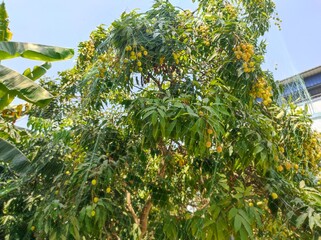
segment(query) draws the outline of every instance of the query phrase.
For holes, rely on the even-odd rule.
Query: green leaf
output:
[[[153,126],[155,126],[157,122],[158,116],[156,112],[153,112],[151,121]]]
[[[234,230],[236,233],[240,230],[242,222],[242,217],[240,215],[236,215],[234,219]]]
[[[152,114],[155,112],[151,110],[152,111],[148,111],[143,115],[142,120],[144,120]]]
[[[0,138],[0,161],[2,161],[9,164],[9,167],[14,170],[17,174],[24,175],[25,175],[29,172],[30,168],[30,163],[26,156],[19,150],[14,146],[8,142],[3,139]]]
[[[74,50],[69,48],[64,48],[60,47],[37,44],[18,42],[0,42],[0,60],[4,60],[19,57],[27,58],[27,59],[43,61],[49,62],[61,60],[66,60],[72,58],[74,54]]]
[[[46,90],[35,83],[35,82],[13,70],[2,65],[0,65],[0,87],[2,91],[7,91],[8,94],[14,94],[18,95],[18,97],[27,101],[35,104],[39,106],[43,106],[49,103],[53,96]],[[0,106],[4,105],[2,102],[7,100],[0,98]]]
[[[75,240],[80,240],[81,238],[80,239],[79,228],[79,223],[76,217],[72,216],[70,220],[71,220],[71,223],[73,227],[71,229],[71,233],[73,236]]]
[[[308,210],[309,224],[310,229],[313,230],[313,228],[315,224],[314,217],[313,215],[314,211],[313,209],[309,207]]]
[[[177,120],[173,120],[175,121],[172,121],[166,129],[166,135],[169,136],[170,136],[170,135],[174,128],[176,124]]]
[[[248,238],[248,236],[245,230],[243,229],[245,228],[241,228],[240,231],[240,239],[243,240],[247,240]]]
[[[299,227],[297,228],[301,227],[308,215],[308,213],[305,213],[301,215],[297,218],[296,223],[296,227]]]
[[[195,117],[199,117],[192,109],[192,108],[187,105],[186,108],[188,114]]]
[[[242,224],[246,230],[247,231],[247,235],[251,237],[253,236],[253,235],[250,223],[248,220],[249,220],[247,216],[245,215],[246,217],[246,219],[242,213],[242,219],[241,217]],[[240,209],[239,213],[241,211]]]
[[[234,218],[238,211],[237,208],[232,208],[229,212],[228,214],[228,218],[230,221],[233,217]]]
[[[9,186],[8,188],[7,186],[3,188],[0,190],[0,198],[2,198],[2,197],[7,195],[7,197],[9,193],[17,189],[19,187],[17,186],[11,186],[13,187]]]
[[[310,217],[309,218],[309,227],[312,231],[313,229],[315,224],[314,217],[312,216]]]
[[[285,113],[282,109],[281,111],[276,117],[276,119],[279,119],[283,117]]]
[[[245,219],[248,224],[250,224],[250,220],[248,216],[244,210],[240,209],[239,212],[240,215]]]
[[[6,107],[14,100],[15,96],[15,94],[11,94],[8,93],[4,94],[4,95],[0,97],[0,110],[4,109]],[[7,92],[6,90],[2,92]],[[0,89],[1,89],[1,85],[0,84]],[[4,88],[5,87],[2,87],[3,90]],[[2,90],[0,90],[1,92]]]
[[[256,155],[261,152],[264,148],[265,147],[262,147],[259,143],[255,148],[253,152],[253,155]]]
[[[157,124],[158,125],[154,125],[152,133],[154,140],[157,140],[159,131],[159,125]]]
[[[23,75],[27,77],[32,80],[36,80],[43,76],[51,67],[51,63],[46,62],[40,66],[35,66],[32,71],[30,68],[29,68],[24,71]]]
[[[218,240],[222,240],[227,239],[226,229],[227,223],[222,219],[224,218],[219,218],[217,222],[216,227],[217,238]]]
[[[177,235],[178,235],[176,226],[172,221],[168,220],[167,220],[164,225],[163,230],[166,235],[168,239],[177,239]]]

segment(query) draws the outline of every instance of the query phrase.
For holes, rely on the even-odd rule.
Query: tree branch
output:
[[[126,205],[128,210],[131,214],[134,220],[137,225],[140,225],[140,221],[138,217],[135,212],[131,203],[131,195],[126,189]]]
[[[148,219],[149,213],[152,207],[152,200],[151,196],[149,196],[145,204],[143,209],[142,210],[140,217],[140,227],[142,236],[144,236],[146,234],[148,225]]]

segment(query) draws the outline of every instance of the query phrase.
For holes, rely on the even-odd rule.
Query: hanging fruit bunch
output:
[[[254,71],[255,69],[255,63],[253,59],[254,53],[254,47],[252,44],[248,43],[242,43],[233,48],[234,53],[237,59],[243,62],[242,64],[243,70],[245,73],[249,73]]]
[[[261,100],[264,106],[266,106],[272,103],[272,88],[268,83],[263,77],[260,77],[256,83],[254,84],[250,93],[250,95],[254,98],[258,100]]]

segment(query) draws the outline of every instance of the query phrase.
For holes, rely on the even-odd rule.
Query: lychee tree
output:
[[[311,129],[311,122],[306,110],[299,109],[291,103],[282,103],[282,97],[270,73],[262,70],[260,66],[264,60],[265,46],[262,36],[269,28],[271,20],[276,18],[273,1],[248,1],[199,0],[197,9],[193,12],[176,8],[169,1],[157,1],[146,13],[126,12],[108,28],[101,26],[91,33],[90,40],[80,43],[77,62],[74,68],[61,74],[59,82],[47,80],[42,82],[56,97],[47,108],[32,110],[29,122],[33,138],[24,138],[20,147],[32,161],[33,174],[6,187],[19,186],[19,191],[3,194],[7,198],[6,215],[15,214],[28,223],[28,234],[38,239],[227,239],[311,239],[320,235],[320,217],[321,197],[318,182],[318,165],[320,157],[320,135]],[[17,199],[26,206],[23,211],[17,212]],[[8,219],[6,225],[15,224]]]

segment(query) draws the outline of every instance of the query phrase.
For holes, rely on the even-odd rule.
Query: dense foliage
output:
[[[91,33],[89,41],[80,43],[78,59],[74,68],[62,73],[57,80],[43,80],[42,85],[56,97],[46,108],[33,108],[30,112],[29,124],[30,130],[16,144],[32,162],[27,174],[12,171],[7,165],[2,167],[0,193],[4,200],[0,231],[10,239],[151,239],[228,239],[232,236],[237,239],[311,239],[321,234],[320,226],[321,194],[318,180],[320,153],[320,135],[311,130],[311,122],[306,111],[283,101],[271,74],[262,70],[260,66],[264,60],[265,46],[262,36],[269,29],[270,21],[275,18],[273,1],[261,0],[199,0],[197,10],[193,12],[176,8],[167,1],[158,0],[147,13],[126,12],[108,28],[101,26]],[[7,129],[12,134],[16,129]]]

